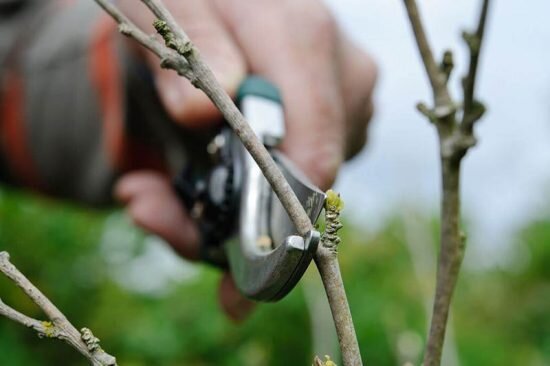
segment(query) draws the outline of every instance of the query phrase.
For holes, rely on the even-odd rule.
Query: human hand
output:
[[[287,130],[281,149],[323,190],[331,185],[342,162],[359,151],[365,142],[367,123],[372,113],[371,98],[376,76],[375,66],[371,58],[360,50],[341,33],[328,10],[317,0],[189,0],[185,1],[165,0],[167,6],[197,46],[227,92],[232,96],[247,73],[259,74],[272,81],[281,91],[285,107]],[[158,174],[141,172],[122,178],[117,187],[117,195],[128,204],[130,214],[137,224],[163,237],[186,257],[196,259],[198,255],[198,235],[195,227],[182,209],[167,180]],[[188,81],[160,68],[157,56],[141,51],[153,71],[158,92],[165,107],[175,121],[187,127],[209,127],[221,121],[220,113],[201,91],[194,88]],[[226,276],[222,284],[221,303],[228,314],[242,314],[251,306],[239,297],[231,280]],[[118,0],[122,8],[142,29],[150,29],[153,18],[148,11],[133,0]]]
[[[172,246],[177,253],[190,260],[199,260],[199,235],[195,225],[184,210],[179,199],[175,194],[169,178],[160,173],[152,171],[139,171],[127,174],[118,181],[115,190],[115,195],[119,201],[126,205],[127,211],[135,224],[147,231],[160,236]],[[235,321],[242,321],[253,308],[253,303],[242,296],[237,289],[229,273],[224,273],[219,286],[219,298],[221,307],[230,318]]]

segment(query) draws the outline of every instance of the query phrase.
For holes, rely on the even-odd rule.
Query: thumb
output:
[[[226,92],[233,96],[246,72],[246,66],[244,58],[236,44],[211,6],[209,1],[199,0],[189,0],[173,2],[172,10],[175,17],[184,28],[191,40],[199,49],[203,58],[210,67]],[[187,127],[196,128],[206,128],[220,120],[221,114],[214,105],[202,91],[196,88],[187,80],[177,75],[172,71],[161,69],[157,57],[149,55],[149,62],[153,67],[156,86],[162,102],[170,115],[175,121]]]

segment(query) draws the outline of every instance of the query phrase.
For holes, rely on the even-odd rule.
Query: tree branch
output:
[[[460,211],[460,192],[459,188],[460,178],[460,166],[447,159],[442,161],[442,170],[443,190],[441,208],[440,250],[437,270],[436,287],[429,336],[423,361],[424,366],[440,366],[448,318],[452,297],[458,277],[464,253],[464,240],[459,229]]]
[[[55,337],[52,332],[57,329],[55,329],[50,322],[40,321],[29,317],[23,314],[12,308],[6,304],[0,299],[0,315],[4,316],[10,319],[27,327],[35,330],[40,338],[45,337]]]
[[[451,53],[446,53],[448,61],[443,60],[441,67],[437,67],[427,40],[415,0],[404,0],[420,53],[432,87],[435,106],[433,110],[420,103],[417,108],[437,127],[440,149],[441,173],[442,189],[440,247],[437,271],[436,288],[429,335],[423,362],[424,366],[440,366],[451,300],[457,280],[464,253],[465,238],[460,229],[460,172],[462,159],[468,151],[476,142],[473,132],[473,124],[483,115],[484,107],[473,99],[478,60],[488,9],[488,0],[484,0],[479,23],[476,33],[465,37],[471,52],[469,71],[463,82],[464,89],[463,118],[461,123],[457,122],[455,103],[450,96],[447,84],[448,76],[452,69]]]
[[[83,328],[80,332],[76,329],[47,297],[38,289],[11,263],[7,252],[0,252],[0,271],[21,288],[30,299],[43,310],[51,321],[40,321],[29,317],[13,309],[0,300],[0,314],[27,327],[34,329],[40,337],[56,338],[64,341],[70,345],[87,358],[93,366],[116,366],[116,359],[99,347],[99,339],[95,338],[89,329]]]
[[[191,80],[193,79],[193,74],[187,61],[175,51],[166,47],[157,40],[154,36],[148,35],[140,29],[115,6],[111,1],[108,0],[104,1],[100,0],[95,2],[101,7],[118,23],[120,32],[125,35],[134,39],[143,46],[148,49],[159,57],[163,67],[176,71],[179,75]]]
[[[111,3],[107,0],[94,0],[100,5],[119,23],[122,33],[134,38],[140,43],[155,52],[161,59],[165,53],[159,50],[163,48],[168,48],[174,51],[186,61],[185,73],[177,72],[182,76],[186,77],[196,87],[202,90],[217,107],[240,140],[256,162],[281,202],[300,235],[306,236],[313,228],[308,216],[282,173],[265,147],[260,141],[230,97],[216,79],[212,71],[202,58],[198,49],[194,46],[189,38],[160,0],[141,0],[152,12],[159,19],[153,23],[157,31],[163,38],[166,46],[150,43],[157,41],[149,37],[142,37],[141,32]],[[345,366],[361,365],[359,350],[348,304],[340,273],[336,255],[321,245],[315,256],[315,260],[324,283],[340,342]],[[162,65],[166,68],[175,69],[174,65],[182,65],[181,61],[168,63],[163,61]]]
[[[337,256],[338,252],[338,247],[341,240],[337,233],[342,227],[339,217],[340,213],[343,208],[343,202],[339,195],[330,189],[327,193],[327,199],[325,205],[325,216],[326,228],[321,238],[321,242],[314,258],[320,273],[321,277],[329,302],[338,337],[344,366],[350,365],[357,366],[362,365],[361,355],[344,286]]]
[[[415,0],[404,0],[413,31],[423,62],[424,66],[432,88],[436,107],[449,105],[451,101],[449,93],[446,87],[446,77],[445,72],[442,71],[436,62],[425,32],[419,12]]]
[[[468,73],[463,79],[463,90],[464,94],[463,113],[463,118],[461,128],[464,134],[472,135],[474,123],[481,118],[485,110],[484,106],[475,100],[475,86],[479,61],[479,57],[483,39],[490,0],[483,0],[483,3],[479,18],[477,29],[474,33],[463,32],[463,38],[467,44],[470,52],[470,60]]]
[[[315,256],[315,261],[317,266],[326,292],[338,338],[344,366],[360,366],[362,363],[360,351],[349,305],[342,278],[338,260],[336,253],[331,252],[321,246],[318,250]]]

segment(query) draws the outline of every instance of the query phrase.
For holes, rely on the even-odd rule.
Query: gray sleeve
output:
[[[93,1],[67,2],[74,5],[58,6],[59,2],[27,0],[27,4],[0,26],[0,150],[6,174],[13,183],[32,187],[50,194],[93,204],[105,203],[111,201],[111,187],[117,176],[132,169],[166,169],[165,151],[176,151],[178,166],[185,162],[184,140],[189,140],[190,133],[175,127],[162,108],[155,93],[153,83],[147,69],[125,51],[122,37],[118,35],[114,22],[104,14]]]

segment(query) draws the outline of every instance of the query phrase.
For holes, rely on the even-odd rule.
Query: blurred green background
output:
[[[234,325],[222,315],[217,304],[217,283],[220,274],[205,266],[188,264],[173,255],[158,239],[147,236],[135,229],[121,211],[92,211],[3,188],[0,192],[0,249],[9,251],[14,264],[48,295],[76,326],[91,328],[107,350],[117,356],[120,365],[310,365],[314,353],[335,355],[334,332],[318,276],[312,266],[300,286],[280,303],[260,305],[251,317],[241,325]],[[348,225],[342,230],[343,244],[340,254],[344,277],[363,355],[369,365],[389,365],[420,364],[433,288],[433,276],[438,227],[436,220],[409,212],[397,214],[375,233]],[[550,365],[550,218],[548,214],[548,220],[533,222],[518,233],[514,240],[515,253],[505,268],[471,269],[466,262],[456,292],[444,365]],[[85,360],[63,343],[53,340],[40,340],[33,332],[5,319],[0,319],[0,365],[86,365]],[[42,318],[40,311],[9,281],[0,276],[0,299],[32,317]]]

